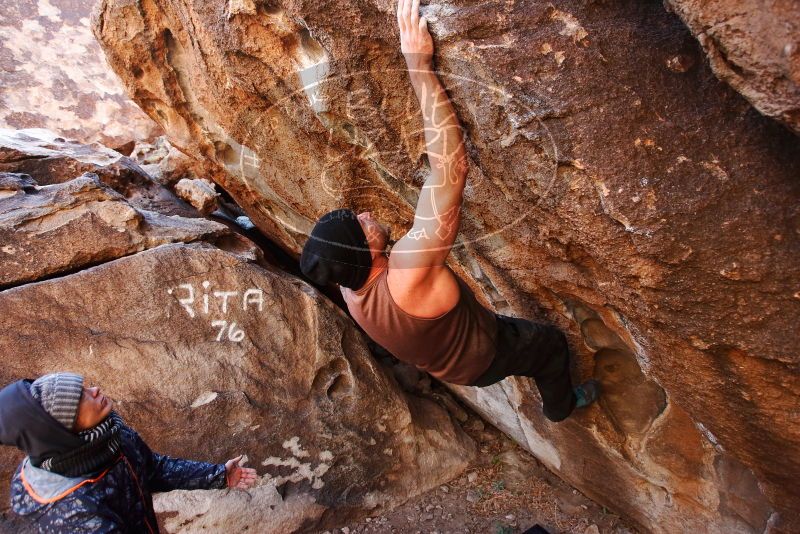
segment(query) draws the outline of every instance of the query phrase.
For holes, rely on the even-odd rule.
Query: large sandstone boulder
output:
[[[261,532],[321,531],[391,506],[453,478],[464,469],[474,453],[474,445],[439,405],[421,398],[408,399],[371,357],[361,334],[341,311],[301,280],[257,266],[244,256],[199,243],[162,246],[66,277],[0,292],[0,342],[6,363],[0,372],[0,383],[59,369],[69,369],[82,373],[117,400],[117,409],[157,451],[220,462],[244,452],[261,476],[258,487],[248,494],[227,491],[187,492],[158,499],[159,512],[174,512],[175,520],[165,519],[168,532],[196,531],[204,527],[232,533],[254,528]],[[2,478],[5,489],[17,456],[3,450]],[[242,499],[251,503],[242,514]]]
[[[177,492],[156,497],[156,509],[167,532],[225,531],[312,532],[335,527],[390,508],[457,476],[475,456],[475,444],[431,397],[407,395],[370,354],[364,337],[342,311],[306,283],[267,264],[263,253],[251,241],[208,219],[169,214],[174,206],[163,202],[164,213],[142,209],[146,196],[135,192],[158,190],[147,175],[114,157],[64,140],[69,146],[36,155],[18,145],[17,170],[28,170],[54,182],[41,186],[28,174],[0,172],[0,287],[0,350],[3,357],[0,384],[63,369],[80,372],[118,401],[117,410],[155,449],[174,455],[220,462],[244,452],[261,477],[256,488],[248,492]],[[0,502],[8,503],[9,480],[21,457],[17,450],[4,447],[0,451]],[[19,532],[23,527],[5,505],[0,506],[0,532]],[[0,145],[0,166],[14,168],[10,150]],[[68,172],[84,172],[90,164],[95,170],[67,180]],[[130,193],[132,201],[105,183]]]
[[[458,387],[461,396],[572,484],[651,531],[761,532],[798,530],[800,462],[800,358],[796,322],[800,316],[798,219],[800,139],[753,109],[745,99],[713,76],[696,41],[678,17],[658,3],[537,2],[517,0],[498,4],[432,3],[422,6],[437,44],[437,64],[468,134],[471,165],[460,244],[453,256],[453,266],[496,311],[551,321],[568,331],[576,354],[576,377],[599,376],[609,392],[601,404],[557,426],[544,420],[534,386],[514,378],[482,391]],[[427,172],[420,121],[401,58],[392,2],[278,2],[183,0],[103,0],[94,14],[94,31],[132,98],[164,127],[172,144],[215,168],[214,180],[233,195],[260,229],[297,255],[316,217],[339,206],[370,210],[399,236],[409,227],[418,190]]]
[[[749,0],[732,2],[727,0],[702,1],[694,0],[665,0],[667,4],[679,15],[699,41],[715,74],[743,95],[761,112],[782,122],[800,135],[800,10],[795,2],[764,2]],[[682,68],[679,61],[674,68]]]
[[[20,0],[0,3],[0,128],[47,128],[83,142],[101,142],[113,147],[142,139],[149,139],[160,133],[157,124],[146,116],[125,94],[119,81],[108,68],[97,42],[92,35],[89,18],[93,2],[76,2],[72,0]]]

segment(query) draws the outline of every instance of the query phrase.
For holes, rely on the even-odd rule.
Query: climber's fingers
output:
[[[398,25],[400,29],[401,33],[406,31],[406,25],[405,21],[403,17],[403,10],[406,0],[398,0],[397,9],[397,17]]]
[[[411,0],[404,0],[403,13],[403,18],[405,19],[406,25],[410,19],[411,7]]]
[[[411,7],[409,21],[411,28],[417,29],[419,24],[419,0],[414,0]]]
[[[422,34],[428,33],[428,22],[426,18],[425,17],[421,17],[418,24],[419,30]]]
[[[253,486],[257,478],[255,470],[250,468],[242,468],[240,474],[240,478],[235,487],[242,489],[247,489]]]

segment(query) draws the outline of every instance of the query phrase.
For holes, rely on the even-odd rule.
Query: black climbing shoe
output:
[[[574,388],[574,392],[576,397],[576,408],[584,407],[596,401],[600,394],[600,384],[596,379],[591,379],[577,387]]]

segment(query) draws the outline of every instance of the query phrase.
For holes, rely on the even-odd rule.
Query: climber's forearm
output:
[[[428,155],[431,171],[420,192],[413,227],[394,247],[392,253],[396,264],[408,268],[426,269],[443,266],[457,236],[461,218],[460,210],[466,177],[465,152],[460,124],[450,101],[436,74],[430,70],[409,70],[411,81],[420,103]]]
[[[421,110],[428,157],[431,169],[431,173],[425,184],[427,188],[431,189],[430,194],[434,195],[438,213],[446,211],[454,206],[460,206],[466,179],[466,157],[461,126],[452,104],[437,75],[431,69],[409,71],[412,85],[419,101]]]

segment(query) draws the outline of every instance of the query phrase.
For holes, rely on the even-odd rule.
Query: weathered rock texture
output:
[[[665,0],[667,4],[679,15],[699,41],[715,74],[743,95],[762,113],[781,121],[800,135],[800,6],[794,1],[731,1]]]
[[[485,390],[458,389],[463,397],[572,484],[652,531],[761,532],[798,530],[800,462],[800,356],[798,349],[800,222],[800,141],[713,76],[693,35],[658,2],[511,2],[480,4],[460,1],[423,5],[437,44],[437,63],[468,134],[471,163],[461,243],[452,264],[497,311],[553,321],[568,331],[577,355],[576,376],[598,375],[609,389],[605,401],[559,426],[542,418],[536,390],[528,381],[512,379]],[[316,217],[339,206],[370,210],[390,225],[396,237],[409,228],[418,188],[427,172],[420,122],[399,50],[393,2],[145,0],[103,0],[94,14],[94,31],[133,99],[165,128],[173,145],[216,166],[215,180],[233,195],[262,230],[297,254]]]
[[[0,287],[22,283],[104,262],[167,243],[195,241],[201,239],[213,240],[231,233],[226,226],[203,219],[176,216],[170,217],[154,212],[136,210],[118,193],[102,184],[95,174],[85,174],[66,183],[39,187],[26,175],[0,174]]]
[[[199,178],[195,179],[183,178],[175,185],[175,191],[178,196],[193,206],[201,213],[205,215],[209,214],[217,208],[218,200],[220,195],[215,189],[213,182],[206,179]]]
[[[140,165],[143,170],[157,182],[167,187],[173,188],[183,178],[191,179],[202,178],[207,174],[204,168],[204,162],[191,158],[171,145],[165,136],[160,136],[151,143],[147,142],[141,142],[136,144],[130,157]]]
[[[200,216],[192,207],[179,199],[166,188],[153,180],[141,167],[128,157],[98,144],[86,145],[57,136],[54,132],[43,129],[13,130],[0,129],[0,172],[23,173],[29,175],[40,185],[50,185],[66,182],[83,173],[91,173],[97,175],[102,183],[124,196],[126,200],[136,207],[148,211],[155,211],[163,214],[195,217]]]
[[[171,215],[176,206],[167,202],[151,204],[140,191],[156,191],[160,187],[116,155],[69,143],[47,148],[23,143],[19,133],[13,150],[0,148],[3,169],[16,165],[54,182],[41,186],[28,174],[0,172],[0,289],[0,325],[1,383],[63,369],[80,372],[117,401],[117,409],[155,449],[169,454],[220,462],[244,452],[261,477],[252,492],[180,492],[159,496],[155,502],[167,531],[268,532],[319,532],[394,506],[457,476],[475,455],[475,444],[431,397],[406,395],[370,354],[364,337],[341,310],[301,280],[270,267],[255,244],[220,224],[202,218]],[[0,502],[7,503],[10,476],[21,458],[17,450],[4,447],[0,451]],[[0,509],[0,532],[22,529],[3,505]],[[91,164],[94,171],[67,180],[67,172],[83,172]],[[145,210],[133,201],[164,209],[160,212]],[[131,201],[118,191],[131,192]]]
[[[48,128],[83,142],[102,142],[114,148],[132,140],[147,139],[159,134],[159,127],[127,98],[118,79],[110,72],[99,47],[91,32],[89,18],[93,3],[68,0],[21,0],[0,3],[0,128]]]

